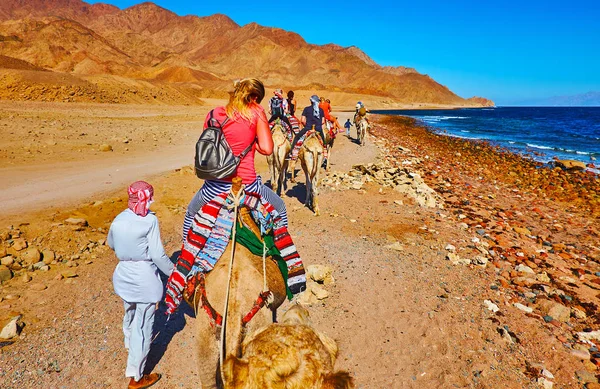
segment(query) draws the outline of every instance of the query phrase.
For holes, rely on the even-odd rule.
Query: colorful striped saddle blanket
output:
[[[324,146],[323,140],[318,132],[314,130],[308,130],[304,135],[300,137],[294,146],[293,146],[291,158],[292,161],[296,161],[298,157],[299,151],[301,147],[304,143],[306,139],[307,139],[311,136],[315,136],[319,141],[320,143],[324,148],[324,157],[327,158],[327,151],[325,147]]]
[[[167,283],[165,299],[168,314],[175,312],[182,300],[182,294],[188,279],[198,272],[208,272],[212,269],[223,253],[229,243],[234,222],[234,214],[233,201],[229,195],[229,191],[218,195],[204,206],[200,210],[195,216],[192,225],[184,242],[174,270]],[[299,292],[301,288],[305,288],[306,278],[303,263],[289,234],[286,226],[276,209],[257,193],[244,193],[240,203],[249,210],[259,229],[261,235],[272,235],[273,243],[279,252],[279,256],[284,263],[287,271],[287,285],[290,292],[294,294]]]

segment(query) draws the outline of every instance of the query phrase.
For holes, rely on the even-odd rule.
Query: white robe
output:
[[[158,270],[169,276],[174,268],[173,264],[165,253],[161,240],[157,216],[150,212],[144,217],[138,215],[129,209],[126,209],[117,216],[111,225],[108,235],[107,243],[114,250],[119,262],[113,274],[113,282],[115,291],[124,301],[132,303],[157,303],[163,298],[163,285],[159,277]]]

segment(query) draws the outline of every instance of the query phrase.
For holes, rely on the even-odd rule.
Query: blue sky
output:
[[[221,2],[156,0],[155,3],[180,15],[194,15],[203,16],[219,13],[225,14],[241,25],[253,22],[299,33],[307,42],[317,44],[334,43],[344,46],[358,46],[380,65],[415,67],[420,72],[429,75],[464,98],[476,95],[492,98],[499,105],[559,95],[577,94],[600,89],[600,1],[511,0],[505,1],[435,1],[427,0],[404,2],[392,0],[388,2],[348,1],[267,1]],[[101,1],[125,8],[140,2],[128,0]]]

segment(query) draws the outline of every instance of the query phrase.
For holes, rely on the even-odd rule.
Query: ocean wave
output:
[[[474,137],[460,136],[462,135],[453,134],[447,133],[449,134],[443,134],[445,135],[456,138],[471,140],[481,140],[485,138]]]
[[[527,143],[526,145],[529,147],[534,148],[546,150],[555,150],[555,148],[554,147],[544,146],[533,144]]]

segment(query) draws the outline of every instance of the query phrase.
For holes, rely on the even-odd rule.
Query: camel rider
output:
[[[299,139],[306,134],[306,132],[314,126],[315,130],[319,133],[323,142],[325,139],[323,131],[323,127],[325,124],[325,115],[323,109],[319,107],[320,99],[316,94],[310,97],[311,105],[304,108],[300,121],[303,129],[298,132],[291,143],[292,149],[288,158],[291,158],[292,152]]]
[[[297,104],[296,100],[294,97],[294,91],[291,90],[287,92],[287,97],[286,101],[288,106],[288,111],[290,116],[294,116]]]
[[[326,119],[334,125],[334,130],[336,134],[341,129],[341,127],[337,119],[337,117],[333,117],[331,114],[332,110],[331,106],[330,101],[329,99],[326,99],[323,105],[324,105],[324,110]]]
[[[356,105],[356,111],[354,117],[354,122],[356,127],[358,128],[358,123],[363,119],[367,120],[368,123],[368,119],[367,115],[368,111],[364,105],[360,100]]]
[[[272,115],[268,122],[270,123],[279,118],[280,120],[284,122],[288,125],[288,129],[292,130],[292,126],[286,115],[287,111],[287,101],[283,97],[283,92],[280,88],[274,91],[274,96],[270,99],[269,104],[269,113]]]

